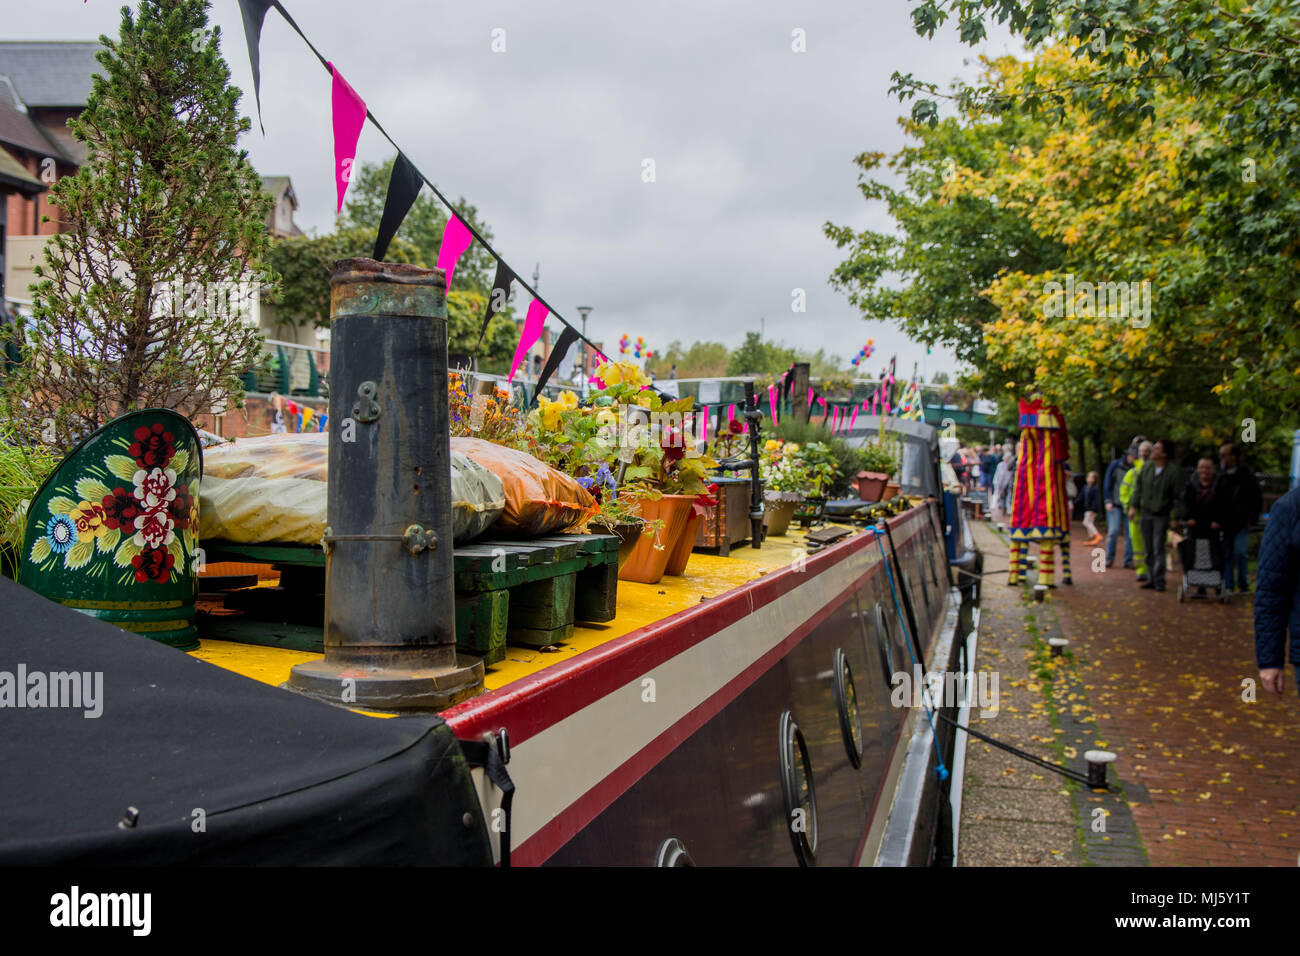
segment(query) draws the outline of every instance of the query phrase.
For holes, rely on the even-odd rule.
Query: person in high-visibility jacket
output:
[[[1133,492],[1138,475],[1151,456],[1152,442],[1143,440],[1138,447],[1138,457],[1133,467],[1126,472],[1121,482],[1120,499],[1124,514],[1128,515]],[[1133,547],[1133,557],[1137,582],[1144,582],[1148,580],[1144,546],[1138,520],[1129,519],[1129,532]]]

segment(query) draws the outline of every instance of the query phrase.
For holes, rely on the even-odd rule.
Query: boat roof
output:
[[[459,785],[464,771],[452,732],[438,716],[421,716],[379,721],[278,689],[67,608],[5,578],[0,578],[0,644],[6,651],[0,670],[0,699],[6,733],[0,735],[0,798],[5,824],[0,830],[0,865],[92,864],[490,864],[492,854],[484,837],[461,824],[464,813],[478,813],[476,800]],[[138,815],[133,827],[118,826],[132,812]]]

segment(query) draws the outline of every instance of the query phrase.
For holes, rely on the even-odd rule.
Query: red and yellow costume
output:
[[[1065,463],[1068,453],[1068,434],[1063,417],[1056,406],[1044,406],[1040,399],[1022,400],[1019,405],[1021,434],[1018,448],[1017,467],[1010,521],[1010,565],[1008,583],[1016,586],[1022,581],[1024,560],[1029,542],[1036,541],[1040,544],[1039,582],[1051,585],[1054,581],[1054,555],[1057,544],[1061,545],[1063,582],[1072,584],[1069,563],[1069,505],[1067,501]]]

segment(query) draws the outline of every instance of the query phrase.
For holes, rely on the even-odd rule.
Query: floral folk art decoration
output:
[[[93,433],[68,454],[36,494],[29,507],[19,582],[50,598],[179,647],[194,645],[193,610],[199,547],[199,486],[202,464],[198,436],[187,420],[169,410],[151,409],[123,415]]]

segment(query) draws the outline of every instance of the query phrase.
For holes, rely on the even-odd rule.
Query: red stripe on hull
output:
[[[441,714],[460,739],[474,739],[507,726],[512,743],[518,744],[628,683],[786,594],[804,582],[867,547],[876,547],[873,534],[863,533],[807,559],[801,572],[789,566],[742,586],[729,593],[646,626],[547,669],[449,709]],[[922,507],[906,513],[891,527],[897,529],[925,515]]]
[[[784,657],[796,645],[854,595],[870,574],[870,569],[854,580],[853,584],[816,612],[810,619],[703,702],[685,715],[671,727],[571,805],[563,814],[555,818],[512,852],[512,860],[517,859],[520,865],[539,865],[577,834],[681,743],[721,711]]]

